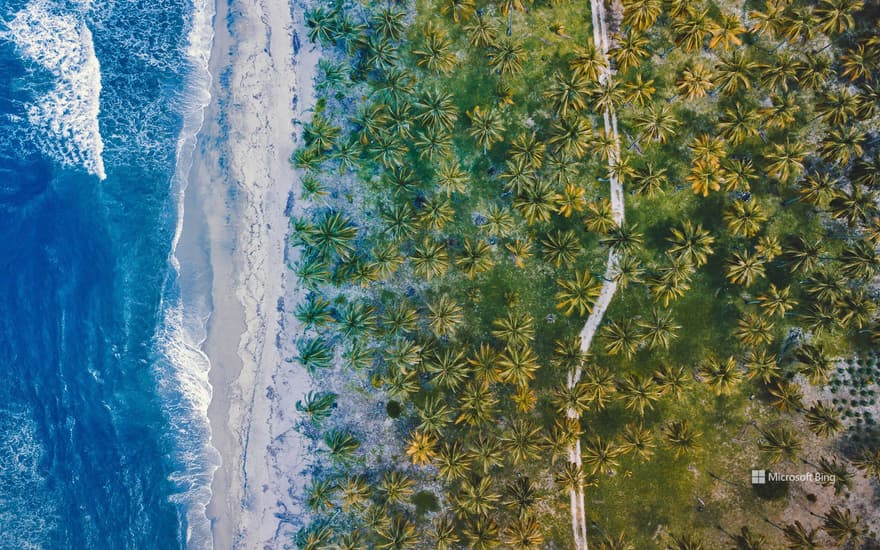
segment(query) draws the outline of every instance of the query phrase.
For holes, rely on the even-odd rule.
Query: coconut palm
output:
[[[369,22],[371,26],[378,34],[387,39],[392,40],[400,40],[403,36],[406,24],[405,21],[406,16],[405,12],[393,7],[384,7],[375,12],[370,18]]]
[[[841,273],[848,278],[864,280],[866,281],[872,279],[880,270],[880,258],[874,245],[864,240],[859,240],[844,248],[839,258]]]
[[[838,432],[842,427],[839,413],[832,407],[821,401],[816,401],[805,414],[805,419],[808,427],[815,435],[823,437],[828,437]]]
[[[845,86],[840,88],[828,90],[820,96],[816,104],[816,111],[819,117],[829,124],[836,126],[843,126],[852,118],[857,118],[859,109],[859,100],[857,96]]]
[[[654,349],[660,347],[668,350],[670,341],[676,338],[676,331],[682,327],[676,324],[673,319],[670,311],[660,309],[655,307],[653,308],[650,318],[639,320],[638,324],[643,330],[642,338],[647,344],[649,348]]]
[[[713,86],[712,73],[711,69],[707,68],[703,63],[697,61],[686,66],[683,70],[681,75],[676,83],[676,88],[678,93],[683,99],[690,100],[700,99],[706,96]]]
[[[757,299],[763,311],[771,315],[776,315],[783,318],[787,312],[793,309],[797,303],[790,295],[790,287],[778,288],[774,283],[770,283],[767,291],[758,295]]]
[[[420,94],[418,99],[414,104],[418,113],[416,119],[422,124],[428,127],[437,128],[443,128],[447,130],[451,130],[457,119],[456,107],[453,98],[451,94],[433,89],[428,89]]]
[[[558,212],[568,219],[572,214],[581,212],[586,205],[585,194],[585,190],[581,187],[570,183],[565,186],[563,190],[559,195],[557,200]]]
[[[323,437],[323,440],[330,458],[339,462],[346,462],[352,459],[355,453],[360,447],[360,441],[352,434],[348,430],[334,428],[326,432]]]
[[[766,537],[760,534],[754,533],[750,530],[748,526],[743,526],[738,533],[728,535],[733,541],[735,545],[733,550],[764,550],[767,548],[766,543]]]
[[[734,235],[749,238],[753,237],[759,233],[763,225],[768,219],[756,198],[748,201],[734,201],[724,210],[723,219],[730,232]]]
[[[791,412],[798,411],[803,409],[803,392],[797,384],[791,382],[780,380],[776,380],[767,388],[771,398],[771,404],[784,412]]]
[[[332,316],[330,312],[330,303],[318,294],[310,293],[306,300],[300,303],[296,306],[295,315],[296,319],[306,328],[320,328],[329,324],[332,320]]]
[[[814,11],[815,19],[818,24],[821,31],[829,35],[841,34],[855,27],[855,19],[853,14],[861,10],[864,4],[861,0],[821,0]]]
[[[799,520],[787,525],[783,529],[783,533],[786,543],[787,548],[793,550],[818,550],[820,547],[817,538],[817,534],[818,530],[814,528],[811,529],[805,528]]]
[[[734,334],[740,341],[743,345],[755,347],[770,343],[773,339],[773,330],[775,327],[772,321],[765,317],[752,312],[745,312],[739,317],[737,328]]]
[[[447,73],[453,69],[457,61],[456,55],[450,51],[451,46],[451,42],[444,31],[429,23],[424,30],[422,34],[424,42],[421,46],[414,49],[413,54],[416,59],[416,64],[423,67],[436,74],[443,73]]]
[[[635,353],[641,340],[637,324],[633,319],[628,318],[618,321],[609,321],[602,329],[602,335],[606,342],[605,349],[611,355],[622,353],[628,358],[632,357]]]
[[[640,375],[629,373],[622,377],[618,384],[617,391],[626,408],[634,411],[638,413],[640,417],[644,416],[645,410],[653,410],[653,403],[660,399],[662,393],[651,375]]]
[[[413,464],[417,466],[423,466],[429,464],[433,461],[437,454],[436,448],[437,444],[437,439],[431,433],[416,430],[411,433],[409,438],[406,443],[405,454],[409,456]]]
[[[762,439],[758,445],[759,450],[767,454],[770,464],[776,464],[784,460],[793,461],[802,448],[802,443],[794,431],[787,427],[783,426],[779,426],[761,430]]]
[[[594,435],[585,441],[582,451],[582,458],[583,462],[590,470],[591,474],[602,473],[613,475],[619,464],[617,458],[621,455],[621,450],[611,441],[606,440],[598,435]]]
[[[422,403],[416,407],[418,416],[421,421],[417,428],[423,433],[433,435],[440,435],[445,427],[451,422],[451,408],[439,397],[435,395],[430,395],[424,399]],[[441,456],[443,451],[441,450]]]
[[[748,355],[745,362],[746,372],[746,376],[750,379],[760,379],[764,384],[768,384],[779,379],[782,373],[777,357],[773,354],[769,353],[764,349],[760,350],[751,350]]]
[[[616,390],[616,383],[613,374],[607,369],[595,364],[588,364],[584,370],[583,375],[583,383],[588,393],[588,397],[593,407],[597,410],[604,410],[606,402]]]
[[[616,45],[614,49],[611,53],[616,63],[617,68],[621,73],[625,73],[629,68],[638,68],[641,62],[650,55],[648,48],[650,41],[643,34],[632,31],[621,35],[616,36]]]
[[[862,448],[852,462],[857,468],[876,479],[880,477],[880,449]]]
[[[390,520],[388,525],[376,530],[380,539],[376,547],[382,550],[402,550],[416,546],[418,542],[418,532],[416,526],[409,520],[402,516],[397,516]]]
[[[495,70],[503,76],[517,74],[522,71],[522,60],[525,55],[525,51],[521,44],[508,37],[506,37],[494,42],[489,49],[489,66]]]
[[[495,143],[502,140],[502,133],[505,126],[500,112],[495,109],[490,109],[482,110],[479,106],[475,106],[468,114],[471,122],[471,128],[469,132],[475,139],[485,154],[490,146]]]
[[[512,311],[507,312],[506,316],[493,321],[492,335],[501,340],[508,346],[523,347],[529,344],[535,335],[534,318],[529,313]]]
[[[637,224],[626,224],[619,226],[615,225],[608,231],[606,235],[600,238],[599,242],[617,253],[631,253],[638,249],[643,243],[643,239],[642,234],[637,231]]]
[[[798,69],[800,66],[798,59],[792,54],[783,51],[775,53],[770,59],[768,64],[760,66],[761,75],[761,79],[765,87],[772,92],[780,91],[785,92],[789,91],[789,86],[797,80]]]
[[[712,36],[709,42],[709,47],[714,49],[718,46],[725,50],[733,49],[742,45],[741,35],[746,34],[747,31],[740,21],[739,17],[735,15],[722,13],[719,16],[712,32]]]
[[[517,465],[530,462],[537,459],[541,450],[540,440],[541,427],[534,425],[531,421],[524,419],[517,419],[510,424],[503,434],[502,439],[512,464]]]
[[[547,262],[552,262],[557,268],[564,265],[569,266],[574,263],[582,249],[580,242],[576,234],[571,230],[562,231],[558,230],[550,233],[541,241],[544,248],[544,257]]]
[[[410,257],[416,274],[428,280],[441,276],[449,269],[449,257],[444,243],[426,239],[421,244],[416,246]]]
[[[447,16],[451,16],[453,20],[456,24],[469,19],[475,14],[475,6],[473,0],[445,0],[439,4],[440,13]]]
[[[799,181],[798,192],[801,200],[815,206],[824,207],[834,197],[837,181],[827,172],[810,173]]]
[[[499,356],[498,363],[500,377],[503,381],[522,387],[535,377],[535,373],[540,367],[537,361],[538,357],[530,347],[526,346],[507,346]]]
[[[510,524],[509,524],[502,534],[503,541],[506,546],[514,550],[537,550],[543,547],[544,539],[541,528],[541,525],[535,516],[530,514],[522,514]]]
[[[698,160],[692,163],[690,171],[684,180],[690,184],[694,194],[701,195],[707,197],[710,191],[719,191],[722,186],[727,186],[726,175],[720,166],[717,160]]]
[[[376,34],[367,38],[367,50],[366,61],[369,66],[379,70],[389,70],[397,64],[399,57],[399,51],[397,46],[390,40],[380,34]]]
[[[796,99],[794,95],[784,95],[770,94],[770,106],[758,108],[758,112],[764,119],[766,126],[772,129],[787,129],[790,125],[794,123],[796,114],[800,111],[800,106],[796,103]]]
[[[684,367],[675,367],[671,365],[665,364],[652,374],[659,389],[663,395],[669,395],[676,399],[681,397],[689,385],[689,381],[691,380],[690,373],[686,371]]]
[[[513,200],[513,205],[522,215],[528,224],[542,223],[549,222],[552,216],[556,211],[556,204],[559,197],[549,180],[541,179],[529,183],[524,188],[522,192]]]
[[[487,271],[493,267],[494,263],[490,255],[491,249],[488,243],[480,240],[474,242],[470,240],[465,240],[463,247],[462,256],[456,260],[456,265],[465,272],[465,273],[471,280],[478,274]]]
[[[332,348],[328,342],[322,337],[315,338],[303,338],[299,339],[296,345],[298,355],[297,360],[311,375],[315,374],[317,369],[330,368],[333,359]]]
[[[801,236],[797,236],[791,246],[785,249],[785,255],[793,270],[808,273],[814,271],[818,266],[822,249],[822,245],[821,241],[809,241]]]
[[[662,104],[652,104],[642,113],[636,117],[635,122],[637,127],[642,133],[645,138],[651,141],[661,143],[665,143],[668,138],[674,136],[679,122],[673,113],[671,105],[666,103]]]
[[[760,118],[757,109],[747,107],[737,101],[732,108],[725,109],[724,113],[718,124],[718,128],[721,132],[721,136],[728,140],[731,144],[736,145],[749,138],[754,138],[759,136],[759,130]]]
[[[600,292],[601,286],[589,272],[575,270],[573,279],[560,279],[556,281],[560,289],[555,296],[557,301],[556,308],[562,310],[565,315],[570,315],[576,312],[580,317],[589,313],[595,300]]]
[[[726,359],[719,359],[711,357],[703,361],[699,366],[697,371],[701,379],[716,396],[729,395],[737,386],[742,378],[742,374],[738,367],[735,359],[731,356]]]
[[[310,391],[306,396],[304,400],[298,400],[295,406],[297,411],[302,413],[313,422],[319,422],[327,418],[331,415],[336,403],[337,394],[330,392],[318,392]]]
[[[537,169],[541,167],[543,163],[545,150],[545,144],[538,140],[534,132],[520,133],[511,143],[510,154],[513,161],[519,163],[520,161],[523,165],[532,169]]]
[[[441,388],[453,391],[456,391],[467,378],[469,373],[469,367],[465,359],[465,355],[463,351],[458,351],[448,348],[441,353],[435,352],[432,358],[427,364],[427,370],[432,376],[431,380]]]
[[[584,224],[589,231],[601,234],[606,234],[616,227],[616,223],[614,219],[614,215],[611,203],[608,199],[601,199],[599,202],[593,202],[588,204],[584,219]]]
[[[435,336],[441,337],[454,335],[458,327],[463,320],[463,309],[447,294],[443,294],[434,301],[428,304],[428,324]]]
[[[597,49],[594,43],[588,39],[585,44],[576,46],[573,55],[569,61],[569,67],[575,74],[583,77],[591,81],[598,81],[600,76],[607,67],[607,61],[605,55]]]
[[[822,528],[836,543],[842,547],[850,547],[857,548],[862,542],[868,531],[866,527],[861,524],[861,520],[858,516],[853,516],[849,509],[841,509],[835,505],[831,507],[827,513],[823,515],[823,523]]]
[[[558,122],[554,123],[548,143],[561,153],[572,158],[579,159],[586,153],[592,134],[591,128],[587,120],[579,116],[562,117]]]
[[[823,486],[833,486],[835,495],[839,495],[845,490],[849,490],[852,488],[853,474],[846,464],[835,459],[830,460],[825,457],[821,457],[817,466],[818,472],[824,475],[821,482]]]
[[[877,194],[871,190],[867,190],[860,185],[853,184],[846,190],[838,189],[829,203],[828,208],[829,214],[835,219],[843,219],[851,228],[861,224],[867,224],[878,212],[876,204]]]
[[[662,3],[658,0],[629,0],[623,4],[625,6],[623,23],[637,32],[641,32],[652,26],[662,11]]]
[[[632,81],[625,83],[625,100],[629,103],[641,108],[651,103],[657,90],[654,79],[644,80],[642,73],[636,73]]]
[[[621,436],[623,441],[618,448],[622,454],[632,454],[641,460],[646,461],[650,460],[653,455],[655,446],[655,439],[651,430],[644,428],[642,424],[631,423],[625,426]]]
[[[573,111],[583,111],[586,107],[586,101],[589,91],[589,80],[576,72],[570,72],[564,73],[557,71],[551,78],[544,95],[553,102],[556,110],[563,118]]]
[[[677,458],[693,454],[698,448],[698,441],[701,436],[701,434],[692,428],[686,420],[675,420],[665,425],[663,431],[664,439]]]
[[[395,241],[400,241],[412,236],[416,232],[418,219],[414,211],[408,203],[405,202],[401,203],[395,203],[391,205],[390,209],[381,213],[381,218],[385,226],[385,232],[389,234]]]
[[[417,134],[414,144],[419,152],[419,158],[434,163],[438,161],[448,161],[452,144],[452,136],[447,130],[440,128],[429,127]],[[445,191],[447,197],[451,196],[451,190],[448,188],[441,188],[441,191]]]
[[[501,497],[499,493],[495,492],[493,485],[493,479],[487,475],[478,480],[464,479],[458,492],[455,496],[457,506],[459,511],[474,516],[488,516],[496,509]]]
[[[468,34],[468,42],[471,47],[476,47],[487,48],[496,42],[497,29],[493,21],[478,15],[477,19],[465,27],[465,30]]]
[[[824,88],[832,74],[832,59],[820,51],[821,52],[806,52],[800,66],[798,82],[801,87],[810,90],[818,90]]]
[[[723,57],[716,67],[714,82],[715,86],[723,93],[727,95],[732,95],[737,93],[741,89],[746,90],[750,89],[754,80],[754,75],[758,67],[757,63],[747,58],[745,53],[741,50],[734,50],[730,55]]]
[[[753,10],[749,12],[749,17],[753,22],[750,32],[764,35],[772,38],[781,33],[785,25],[785,10],[789,3],[782,0],[765,0],[763,10]]]
[[[865,134],[857,128],[851,127],[831,129],[823,139],[821,143],[819,151],[823,159],[831,163],[836,163],[843,166],[849,165],[850,161],[861,157],[864,153],[862,145],[866,138]]]
[[[765,274],[764,259],[757,254],[746,252],[733,252],[726,263],[726,275],[728,279],[732,283],[741,285],[747,288],[753,284],[759,279],[763,278]]]
[[[699,224],[694,225],[690,220],[685,220],[680,228],[675,227],[671,229],[671,236],[666,239],[671,244],[669,252],[672,256],[683,260],[697,267],[704,265],[713,252],[712,245],[715,239],[712,235]]]

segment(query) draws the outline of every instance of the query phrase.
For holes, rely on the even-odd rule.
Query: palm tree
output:
[[[456,24],[469,19],[475,14],[475,6],[473,0],[445,0],[439,4],[439,10],[443,15],[450,16]]]
[[[404,11],[390,7],[383,7],[376,12],[370,18],[370,24],[375,31],[384,38],[391,40],[400,40],[403,36],[406,25],[405,19],[407,14]]]
[[[643,75],[640,73],[636,73],[632,81],[625,84],[626,93],[625,98],[626,101],[639,107],[643,108],[653,100],[654,95],[657,91],[653,79],[643,80]]]
[[[569,183],[565,187],[559,195],[557,202],[558,206],[558,212],[568,219],[572,214],[582,212],[586,204],[585,195],[585,191],[582,187]]]
[[[769,63],[760,67],[762,75],[762,80],[766,88],[774,92],[781,90],[786,93],[789,89],[789,85],[797,80],[797,74],[799,66],[798,60],[792,55],[786,52],[779,52],[772,56]]]
[[[513,205],[522,215],[530,226],[536,223],[544,223],[549,222],[552,216],[556,211],[556,204],[559,197],[549,180],[543,179],[531,182],[526,185],[521,193],[513,200]]]
[[[876,199],[878,195],[870,190],[866,190],[860,185],[853,184],[846,190],[837,190],[828,205],[828,210],[833,219],[843,219],[851,228],[861,224],[867,224],[877,213]]]
[[[866,138],[865,134],[857,128],[851,127],[831,129],[823,139],[820,148],[820,154],[824,160],[844,166],[848,165],[852,159],[860,158],[863,154],[862,144]]]
[[[697,61],[685,67],[676,84],[676,88],[679,94],[683,99],[690,100],[694,100],[702,98],[713,88],[712,71],[699,61]]]
[[[795,95],[782,95],[770,94],[771,105],[759,108],[758,113],[764,117],[764,121],[767,126],[772,129],[787,129],[790,125],[794,123],[796,114],[800,111],[800,107],[796,102]]]
[[[565,155],[579,160],[586,153],[592,134],[591,128],[587,120],[580,116],[576,116],[563,117],[557,122],[553,124],[551,135],[548,141],[550,145],[555,147],[558,151]]]
[[[864,471],[866,474],[875,478],[880,478],[880,449],[863,448],[852,461],[855,466],[860,470]]]
[[[855,20],[852,13],[860,11],[864,4],[861,0],[821,0],[816,8],[814,12],[816,21],[819,25],[819,29],[823,32],[830,35],[841,34],[851,29],[855,26]]]
[[[510,154],[513,161],[518,163],[522,162],[523,165],[532,169],[537,169],[542,166],[545,152],[545,144],[537,139],[535,132],[520,133],[511,143]]]
[[[414,144],[419,151],[419,158],[434,163],[441,161],[448,163],[448,159],[452,145],[452,136],[446,129],[429,127],[417,135]],[[446,192],[446,197],[451,196],[451,191],[448,187],[440,189]]]
[[[415,104],[418,114],[416,118],[418,121],[428,127],[437,128],[443,128],[447,130],[451,130],[456,122],[457,116],[455,103],[451,94],[432,89],[428,89],[421,94]]]
[[[557,301],[556,308],[562,310],[566,316],[576,312],[579,316],[583,316],[591,312],[592,305],[600,292],[601,286],[589,272],[575,270],[573,279],[558,279],[557,284],[560,288],[555,297]]]
[[[867,281],[873,278],[880,270],[880,256],[873,245],[865,240],[859,240],[845,247],[839,258],[841,264],[840,269],[842,274],[849,278]]]
[[[318,392],[310,391],[306,396],[304,400],[298,400],[295,406],[297,411],[301,412],[311,421],[317,423],[327,418],[331,415],[336,403],[337,394],[330,392]]]
[[[695,430],[688,424],[686,420],[675,420],[664,426],[663,432],[666,442],[673,452],[676,458],[692,454],[698,449],[698,440],[701,434]]]
[[[808,529],[802,525],[799,520],[787,525],[783,529],[783,533],[786,543],[787,548],[793,550],[818,550],[820,547],[817,538],[817,529]]]
[[[498,362],[500,376],[502,380],[518,386],[524,386],[535,377],[535,372],[541,367],[537,362],[538,357],[530,347],[526,346],[509,346],[500,354]]]
[[[684,367],[675,367],[665,364],[652,374],[659,389],[665,395],[667,394],[676,399],[680,398],[689,385],[690,377],[690,373],[686,371]]]
[[[542,532],[541,525],[535,516],[531,514],[522,514],[508,526],[503,533],[503,540],[506,545],[514,550],[536,550],[543,548],[544,538]]]
[[[792,412],[802,410],[803,406],[803,392],[797,384],[791,382],[780,380],[775,380],[767,389],[771,397],[771,404],[783,412]]]
[[[718,16],[718,21],[712,33],[712,36],[709,42],[709,47],[714,48],[719,45],[725,50],[729,50],[741,46],[743,42],[740,36],[747,33],[739,18],[735,15],[722,13]]]
[[[738,326],[734,334],[744,345],[755,347],[770,343],[773,339],[773,330],[775,327],[772,321],[758,314],[750,312],[744,312],[738,321]]]
[[[758,445],[760,451],[767,453],[770,464],[776,464],[784,460],[793,461],[802,448],[802,443],[794,431],[784,426],[770,428],[765,430],[761,430],[762,440]]]
[[[749,138],[754,138],[759,136],[759,128],[760,118],[757,109],[747,107],[737,101],[732,109],[726,109],[718,125],[721,135],[732,144],[736,145]]]
[[[456,260],[456,266],[463,270],[469,279],[473,279],[477,274],[485,272],[493,268],[494,262],[491,257],[491,248],[489,244],[481,240],[473,241],[466,239],[463,245],[463,249],[461,257]]]
[[[493,45],[496,40],[496,29],[493,21],[478,15],[477,19],[472,23],[466,26],[465,29],[468,34],[468,39],[470,47],[476,47],[487,48]]]
[[[299,339],[297,343],[298,361],[313,376],[317,369],[322,369],[329,368],[332,364],[332,349],[328,342],[322,337]]]
[[[436,460],[439,473],[442,479],[449,483],[456,481],[465,479],[469,472],[472,461],[470,454],[462,446],[460,442],[456,441],[446,441],[438,452]]]
[[[793,270],[805,273],[811,272],[818,267],[822,248],[822,242],[818,240],[816,241],[807,241],[803,236],[798,236],[790,247],[785,250],[785,254]]]
[[[584,45],[575,46],[573,57],[569,60],[569,67],[576,75],[581,76],[590,81],[598,81],[600,76],[607,67],[607,60],[604,54],[598,50],[592,40],[588,39]]]
[[[796,351],[795,356],[798,362],[798,369],[812,384],[817,385],[826,383],[833,368],[833,362],[825,353],[821,348],[812,344],[804,344]]]
[[[552,262],[557,268],[564,265],[569,266],[574,263],[582,249],[580,242],[573,230],[562,231],[558,230],[547,234],[548,235],[541,241],[544,248],[544,257],[547,262]]]
[[[562,73],[557,71],[551,78],[547,89],[544,93],[545,97],[553,101],[557,113],[563,117],[567,117],[570,111],[583,111],[586,107],[586,101],[589,90],[589,82],[587,78],[575,72]]]
[[[774,283],[770,283],[767,291],[758,295],[757,299],[763,311],[771,315],[776,315],[780,317],[784,317],[786,313],[794,308],[797,303],[790,295],[790,287],[786,287],[779,289]]]
[[[782,372],[777,357],[773,354],[769,353],[764,349],[760,350],[751,350],[748,355],[745,363],[746,369],[746,376],[750,379],[760,379],[764,384],[768,384],[780,378]]]
[[[518,194],[523,193],[528,186],[534,184],[537,178],[537,173],[535,168],[525,159],[521,157],[515,157],[505,162],[505,169],[499,176],[504,182],[505,189],[513,193]]]
[[[749,12],[749,18],[754,22],[750,31],[754,33],[762,34],[772,38],[781,33],[785,25],[785,9],[789,4],[783,0],[765,0],[764,6],[764,10],[753,10]]]
[[[846,87],[842,87],[838,89],[832,89],[822,94],[816,104],[816,110],[819,117],[829,124],[836,126],[843,126],[852,118],[857,118],[859,109],[859,101],[857,96]]]
[[[614,215],[611,203],[608,199],[600,199],[600,201],[587,204],[587,211],[584,218],[584,223],[587,229],[592,232],[602,234],[606,234],[616,227],[616,223],[614,219]]]
[[[643,461],[649,461],[653,455],[655,446],[655,439],[651,430],[644,428],[642,424],[630,423],[624,427],[622,435],[623,442],[618,449],[624,454],[633,454]]]
[[[467,379],[469,372],[469,367],[465,359],[465,355],[463,351],[458,351],[448,348],[441,353],[435,352],[431,360],[427,365],[428,372],[432,374],[432,381],[441,388],[453,391],[457,391],[460,385]]]
[[[853,474],[846,464],[835,459],[830,460],[823,456],[819,461],[818,470],[823,475],[822,486],[833,486],[835,495],[840,495],[844,489],[849,490],[852,488]]]
[[[464,318],[462,308],[447,294],[443,294],[435,301],[428,304],[428,325],[436,337],[453,336]]]
[[[429,464],[433,461],[437,453],[436,449],[437,439],[429,433],[416,430],[411,433],[405,451],[407,456],[409,456],[415,466],[421,466]]]
[[[418,532],[416,526],[409,520],[401,516],[397,516],[392,519],[388,525],[376,530],[380,538],[377,548],[384,550],[403,550],[409,548],[415,547],[418,542]]]
[[[507,312],[505,317],[497,319],[493,322],[492,336],[501,340],[508,346],[523,347],[529,344],[533,339],[535,334],[534,319],[531,314],[523,312],[517,312],[512,310]]]
[[[663,310],[655,307],[652,311],[651,317],[645,320],[641,320],[637,323],[643,330],[643,338],[651,349],[659,347],[665,349],[669,348],[670,341],[676,338],[676,331],[682,327],[676,324],[673,319],[670,311]]]
[[[726,263],[726,276],[732,283],[741,285],[747,288],[765,275],[765,270],[764,266],[765,260],[757,254],[746,252],[734,252]]]
[[[822,528],[836,543],[842,547],[850,546],[854,548],[858,547],[867,533],[867,528],[862,525],[860,518],[853,516],[849,509],[841,509],[836,506],[832,506],[828,512],[824,515]]]
[[[334,428],[328,431],[324,434],[323,439],[331,459],[340,462],[346,462],[352,459],[354,454],[360,447],[360,441],[352,434],[348,430]]]
[[[610,321],[603,327],[602,334],[606,342],[605,348],[607,353],[611,355],[615,355],[622,352],[627,358],[631,358],[635,353],[641,340],[637,325],[634,320],[630,318],[626,318],[619,321]]]
[[[625,73],[630,67],[637,68],[650,54],[648,47],[650,42],[643,34],[633,31],[616,36],[616,46],[612,53],[618,69],[621,73]]]
[[[741,50],[735,50],[730,55],[723,58],[716,68],[714,83],[721,92],[727,95],[732,95],[737,93],[741,89],[746,90],[750,89],[754,80],[754,74],[758,67],[757,63],[748,59]]]
[[[330,312],[330,303],[318,294],[310,293],[306,301],[297,305],[295,315],[296,319],[302,323],[305,328],[320,328],[328,325],[332,320],[332,316]]]
[[[501,380],[501,376],[497,364],[498,353],[486,343],[481,343],[479,347],[467,361],[471,366],[471,371],[476,380],[481,383],[485,382],[490,383],[494,383]]]
[[[389,70],[397,64],[399,57],[398,47],[387,38],[379,34],[368,37],[367,44],[367,52],[366,61],[368,65],[378,70]]]
[[[665,103],[663,104],[652,104],[641,114],[636,117],[635,121],[637,126],[642,133],[644,137],[651,141],[661,143],[665,143],[668,138],[674,136],[676,132],[676,128],[679,124],[678,120],[672,112],[672,108],[670,104]]]
[[[496,522],[491,516],[481,515],[471,516],[466,523],[463,533],[468,542],[467,547],[476,550],[488,550],[497,547],[500,541],[499,536],[499,528]]]
[[[451,422],[451,409],[439,396],[432,395],[425,398],[421,405],[417,405],[417,412],[418,416],[421,421],[418,428],[421,432],[439,436],[444,428]],[[443,454],[443,449],[441,449],[441,457]]]
[[[476,139],[478,145],[483,149],[483,153],[486,154],[488,147],[502,139],[502,133],[505,126],[499,111],[492,109],[481,110],[479,106],[475,106],[468,114],[471,121],[470,135]]]
[[[426,239],[421,244],[416,246],[410,257],[412,261],[414,270],[417,275],[430,281],[433,278],[442,276],[449,269],[449,258],[444,243]]]
[[[514,465],[531,462],[537,459],[541,450],[540,439],[541,427],[534,425],[531,421],[524,419],[516,419],[505,431],[502,439],[509,454],[508,455]]]
[[[489,65],[503,76],[517,74],[522,71],[522,60],[525,55],[525,51],[521,44],[509,38],[506,37],[496,41],[489,49]]]
[[[741,380],[742,374],[737,365],[735,360],[732,356],[724,360],[719,360],[715,357],[711,357],[701,363],[698,368],[698,372],[703,382],[714,392],[716,396],[729,395],[736,387]]]
[[[629,373],[622,377],[618,384],[618,393],[624,402],[625,407],[638,413],[640,417],[644,417],[645,410],[653,410],[653,403],[660,399],[662,393],[651,375],[640,375]]]
[[[821,52],[807,52],[800,66],[799,79],[799,85],[804,88],[810,90],[818,90],[824,88],[832,73],[832,60]]]
[[[327,258],[331,253],[335,253],[339,258],[344,260],[348,259],[355,250],[355,246],[351,243],[358,231],[349,218],[338,212],[331,211],[324,214],[319,221],[306,232],[305,239],[307,243],[316,250],[322,257]]]
[[[637,231],[637,224],[626,224],[619,226],[616,225],[609,230],[606,235],[600,238],[599,242],[617,253],[631,253],[638,249],[643,243],[643,239],[642,234]]]
[[[339,484],[339,488],[342,511],[361,510],[366,505],[371,493],[370,487],[364,477],[356,475],[346,475]]]
[[[764,535],[752,533],[748,526],[742,526],[740,532],[729,536],[734,542],[735,546],[733,550],[762,550],[766,549],[766,538]]]
[[[658,0],[630,0],[624,3],[625,7],[623,23],[636,32],[641,32],[649,28],[656,20],[662,12],[661,2]]]
[[[694,194],[701,195],[707,197],[710,191],[719,191],[722,186],[727,186],[726,176],[721,169],[717,160],[698,160],[692,163],[690,171],[684,180],[690,184]]]
[[[583,463],[590,468],[591,474],[602,473],[612,475],[619,464],[617,459],[620,455],[622,451],[610,441],[604,439],[597,434],[586,440],[582,450],[583,459]]]
[[[712,36],[717,26],[705,10],[695,9],[688,9],[684,18],[674,20],[671,25],[671,29],[675,34],[675,43],[680,46],[685,53],[693,53],[702,49],[707,39]]]
[[[712,235],[699,224],[694,225],[690,220],[685,220],[680,228],[671,228],[672,235],[666,239],[671,244],[669,252],[672,256],[683,260],[697,267],[704,265],[713,252],[712,245],[715,239]]]
[[[416,214],[410,205],[406,202],[400,203],[395,203],[391,205],[390,209],[381,213],[381,218],[385,225],[385,231],[397,242],[401,241],[411,236],[415,233],[418,220]]]
[[[595,364],[590,364],[584,369],[583,378],[583,383],[588,393],[588,398],[592,405],[597,410],[604,410],[606,400],[610,398],[610,395],[616,391],[616,383],[613,374],[607,369]]]
[[[830,200],[834,196],[837,182],[829,173],[825,172],[814,173],[809,174],[799,181],[799,187],[798,191],[801,199],[806,202],[815,206],[824,207]]]
[[[459,510],[473,516],[489,516],[496,508],[500,500],[501,495],[494,491],[493,480],[490,476],[484,476],[478,480],[464,479],[458,492],[455,496],[457,506]]]
[[[466,423],[470,425],[479,425],[493,418],[498,401],[490,389],[488,383],[484,381],[481,383],[472,382],[466,385],[460,396],[459,408],[460,412],[459,416],[455,419],[456,424]]]
[[[842,427],[839,413],[832,407],[821,401],[816,401],[805,414],[805,419],[808,427],[815,435],[823,437],[828,437],[838,432]]]
[[[444,31],[429,23],[424,30],[422,35],[424,38],[424,45],[413,50],[417,65],[424,67],[436,74],[443,73],[447,73],[453,69],[457,61],[456,55],[450,51],[451,42]]]

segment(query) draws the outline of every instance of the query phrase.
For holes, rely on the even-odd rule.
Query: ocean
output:
[[[210,547],[210,530],[204,511],[218,457],[209,443],[207,361],[197,350],[211,307],[199,288],[182,288],[175,251],[182,216],[181,195],[207,95],[213,2],[205,0],[1,0],[0,13],[0,374],[0,549],[48,548],[168,549]]]

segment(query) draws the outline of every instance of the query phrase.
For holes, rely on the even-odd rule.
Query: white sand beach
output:
[[[211,260],[213,308],[204,349],[211,362],[210,379],[213,395],[209,411],[213,445],[224,461],[215,474],[207,514],[212,523],[213,548],[282,548],[296,526],[279,518],[298,517],[294,496],[305,481],[299,479],[305,466],[305,443],[293,429],[295,404],[309,389],[309,376],[285,363],[279,345],[290,340],[299,328],[282,319],[283,300],[295,301],[298,290],[295,280],[289,279],[284,255],[288,221],[285,208],[300,192],[288,160],[295,146],[295,123],[314,104],[313,83],[317,54],[306,46],[294,53],[295,33],[305,42],[301,22],[296,24],[286,1],[248,0],[217,4],[211,66],[213,78],[212,98],[199,139],[186,194],[184,232],[203,231],[202,240]]]

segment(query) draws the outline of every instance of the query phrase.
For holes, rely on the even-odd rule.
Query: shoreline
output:
[[[295,22],[288,3],[254,2],[217,2],[210,64],[212,101],[205,112],[205,124],[198,138],[186,193],[182,240],[190,253],[207,255],[211,312],[202,349],[212,363],[208,376],[213,395],[208,410],[212,443],[222,460],[211,481],[212,496],[206,512],[210,522],[214,548],[281,548],[282,518],[297,517],[298,506],[289,490],[301,473],[305,458],[305,443],[291,427],[295,403],[310,389],[307,373],[286,372],[280,346],[296,328],[282,319],[285,295],[297,292],[295,281],[288,280],[285,253],[288,221],[284,206],[300,192],[288,160],[294,149],[295,122],[314,102],[312,83],[317,57],[314,50],[294,51],[296,33],[303,38],[302,22]]]

